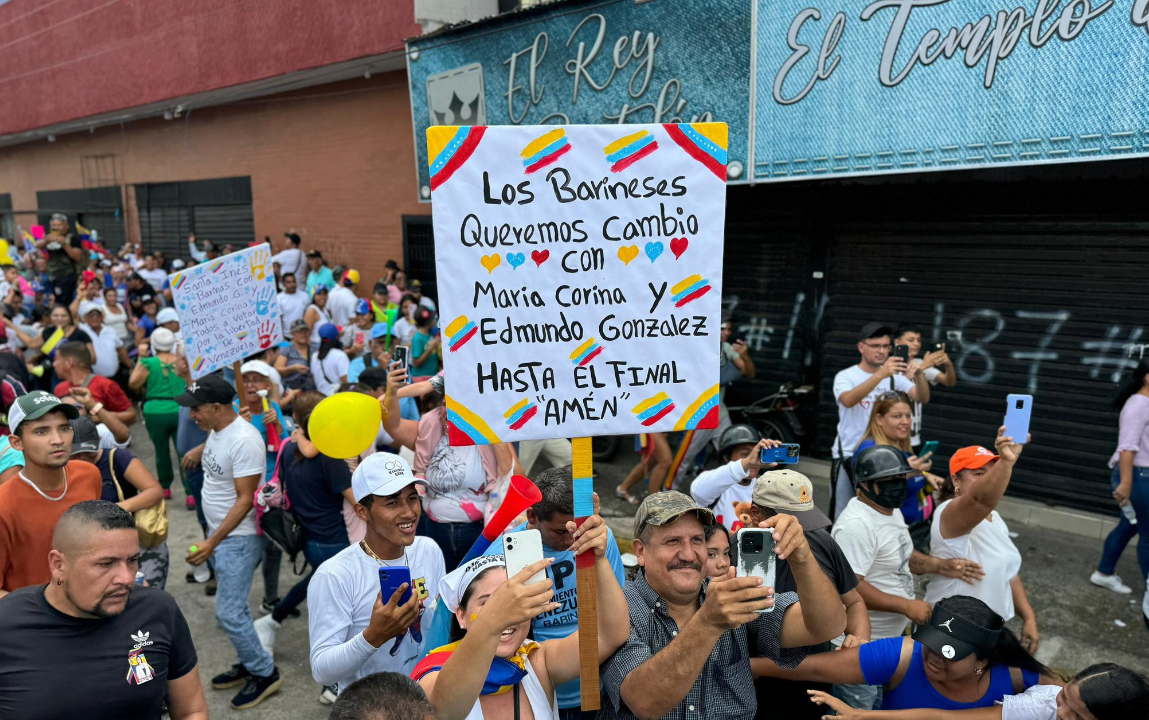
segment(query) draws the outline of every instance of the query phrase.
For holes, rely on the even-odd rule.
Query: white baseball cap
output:
[[[81,319],[87,316],[90,312],[97,311],[104,312],[104,307],[102,304],[92,301],[85,300],[80,303],[79,308],[79,316]]]
[[[273,369],[265,362],[257,360],[253,360],[245,363],[241,366],[240,371],[241,376],[250,372],[258,374],[268,378],[272,378]]]
[[[176,310],[170,307],[165,307],[158,312],[157,317],[157,324],[163,324],[174,321],[179,322],[179,316]]]
[[[412,483],[425,484],[422,480],[415,478],[407,461],[398,455],[385,452],[380,452],[367,457],[355,470],[352,477],[352,486],[353,494],[357,502],[370,495],[385,496],[396,494]]]

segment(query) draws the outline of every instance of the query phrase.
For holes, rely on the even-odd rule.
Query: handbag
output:
[[[285,552],[294,565],[296,559],[303,551],[306,541],[306,533],[291,505],[287,493],[286,484],[281,476],[281,467],[284,444],[280,446],[275,463],[273,476],[269,481],[255,491],[255,505],[258,526],[261,532]],[[301,574],[302,569],[298,569],[295,574]]]
[[[166,542],[169,524],[165,501],[161,499],[158,505],[135,511],[133,515],[135,519],[141,547],[146,548],[156,547]],[[109,453],[108,464],[119,502],[124,502],[124,495],[120,481],[116,476],[114,460],[116,449],[112,449]]]

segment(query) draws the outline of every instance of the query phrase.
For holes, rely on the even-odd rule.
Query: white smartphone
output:
[[[741,577],[762,577],[764,587],[771,587],[775,585],[776,568],[775,543],[772,530],[759,528],[743,528],[736,532],[734,545],[736,558],[736,576]],[[757,612],[772,612],[773,606]]]
[[[543,548],[540,531],[527,529],[522,531],[509,533],[503,537],[504,553],[508,578],[512,577],[527,567],[544,559]],[[546,572],[545,567],[529,578],[525,584],[530,584],[546,580]]]

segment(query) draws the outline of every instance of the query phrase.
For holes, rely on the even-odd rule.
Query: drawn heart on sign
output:
[[[539,268],[550,256],[549,250],[536,251],[532,251],[531,258],[536,264]]]
[[[684,237],[679,238],[672,238],[670,244],[670,248],[676,259],[679,259],[683,253],[687,250],[689,243],[688,239]]]
[[[490,275],[501,263],[501,256],[497,254],[493,254],[489,255],[481,256],[481,264],[488,272]]]
[[[645,246],[645,253],[652,263],[664,252],[664,246],[662,242],[648,242]]]
[[[637,245],[632,245],[630,246],[623,246],[618,249],[617,254],[620,260],[626,265],[627,265],[637,257],[639,253],[639,249]]]
[[[519,252],[521,253],[507,253],[506,257],[509,264],[515,269],[525,263],[525,253]]]

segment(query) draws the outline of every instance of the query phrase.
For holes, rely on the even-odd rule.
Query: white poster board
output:
[[[169,276],[174,304],[180,319],[180,328],[192,376],[197,379],[279,343],[283,338],[269,244],[260,244],[220,258],[202,263]]]
[[[432,127],[427,131],[450,442],[457,445],[717,427],[720,320],[727,131],[725,123],[667,125]]]

